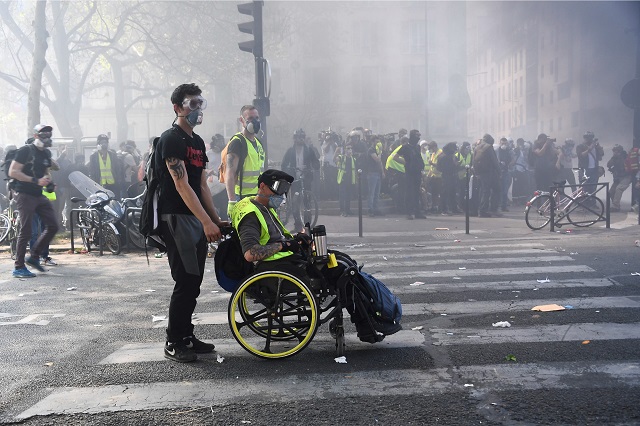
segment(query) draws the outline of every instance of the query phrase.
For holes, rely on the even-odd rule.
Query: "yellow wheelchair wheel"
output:
[[[306,284],[291,274],[277,271],[265,271],[252,276],[240,285],[230,299],[228,312],[230,325],[233,336],[244,349],[256,356],[267,359],[286,358],[299,352],[309,344],[315,335],[319,319],[317,302],[315,296]]]

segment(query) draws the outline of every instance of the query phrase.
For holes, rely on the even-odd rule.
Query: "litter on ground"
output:
[[[334,358],[334,360],[336,363],[340,363],[345,364],[347,363],[346,357],[345,356],[341,356],[341,357]]]
[[[410,286],[416,286],[425,284],[425,283],[420,281],[416,281],[416,282],[410,284]]]
[[[501,321],[492,324],[493,327],[499,327],[506,328],[511,327],[511,324],[507,321]]]
[[[223,357],[219,354],[217,354],[216,359],[218,363],[222,363],[224,361],[224,357]]]
[[[157,322],[166,320],[168,318],[164,315],[159,316],[153,315],[152,315],[152,322]]]
[[[539,283],[548,283],[552,282],[548,279],[548,277],[544,279],[537,279],[536,281]]]
[[[472,251],[476,251],[476,248],[472,247],[470,247],[471,252]]]
[[[423,328],[423,326],[417,326],[415,327],[414,327],[410,330],[422,330]]]
[[[531,310],[536,311],[544,312],[555,311],[565,310],[566,308],[562,306],[555,304],[549,304],[547,305],[539,305],[532,308]]]

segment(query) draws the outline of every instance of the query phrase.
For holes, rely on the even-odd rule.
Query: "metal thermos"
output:
[[[327,253],[326,234],[326,230],[324,225],[319,225],[314,227],[312,233],[316,252],[316,256],[327,256],[328,252]]]

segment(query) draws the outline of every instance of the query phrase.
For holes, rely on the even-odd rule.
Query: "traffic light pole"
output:
[[[238,43],[240,49],[253,54],[255,61],[255,75],[256,97],[253,101],[253,105],[257,108],[260,115],[262,135],[261,140],[265,154],[265,164],[268,164],[268,148],[267,125],[267,118],[270,114],[270,102],[269,97],[270,93],[270,75],[267,75],[268,66],[268,62],[263,56],[263,22],[262,15],[263,1],[256,0],[250,3],[245,3],[237,5],[239,13],[253,16],[253,22],[249,22],[238,24],[239,30],[244,33],[251,34],[255,37],[253,40]]]

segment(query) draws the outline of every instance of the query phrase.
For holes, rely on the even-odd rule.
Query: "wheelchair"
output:
[[[339,252],[328,250],[325,255],[317,253],[316,248],[324,243],[317,240],[318,232],[324,232],[324,226],[318,226],[311,233],[313,239],[311,244],[302,247],[302,259],[308,280],[282,270],[268,270],[252,274],[242,282],[232,294],[228,307],[228,320],[234,338],[248,352],[258,357],[266,359],[283,359],[299,353],[311,343],[319,327],[324,324],[328,323],[331,336],[335,339],[336,356],[345,356],[345,339],[343,309],[345,308],[351,313],[349,294],[350,284],[357,280],[358,266],[347,256]]]

